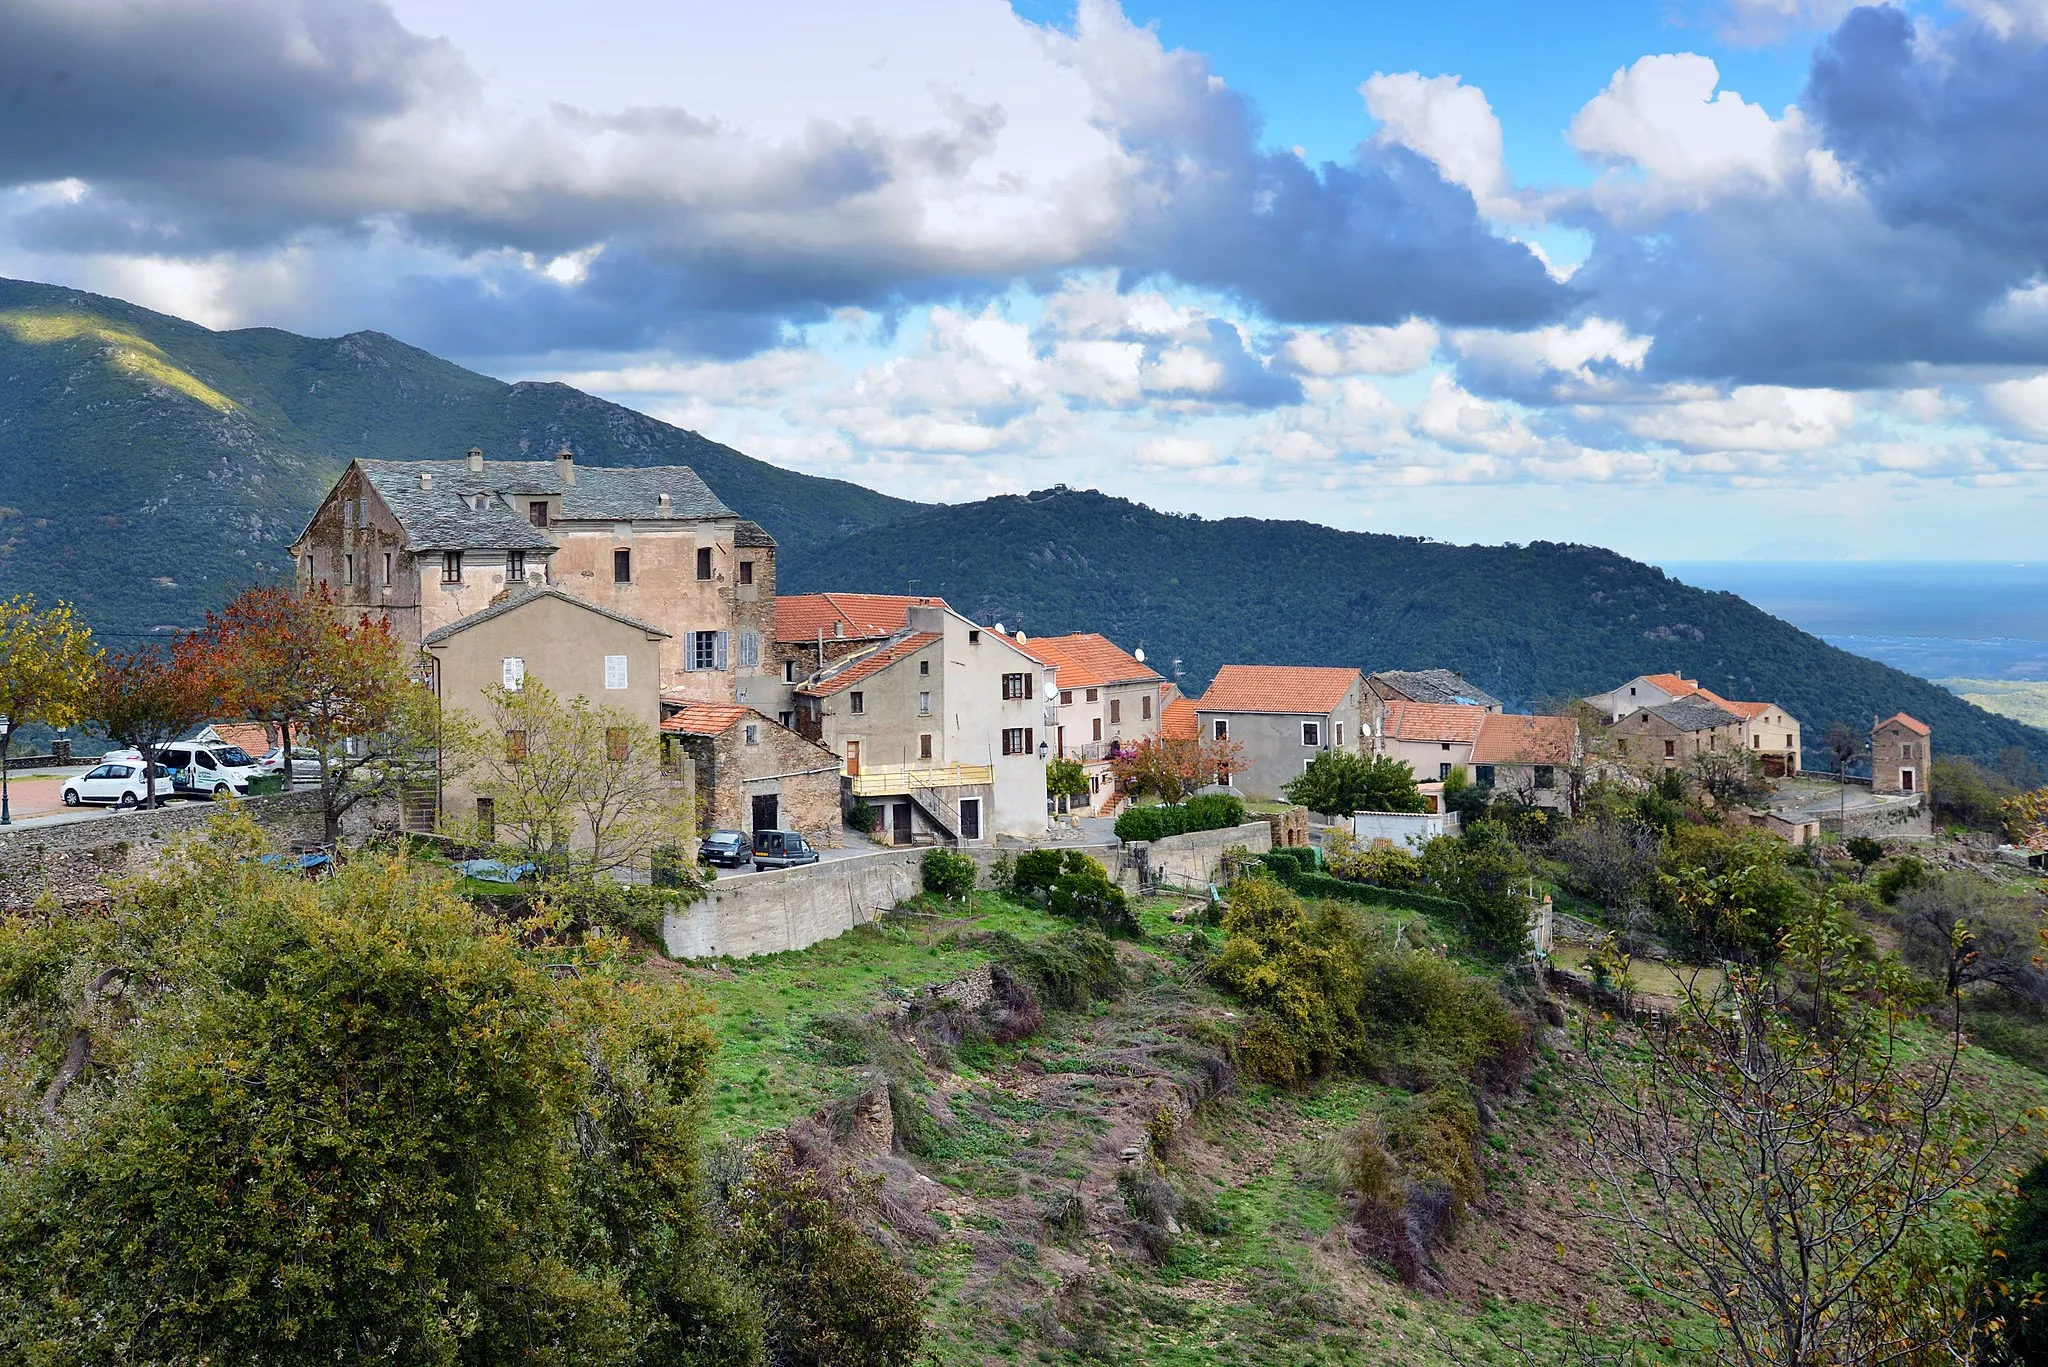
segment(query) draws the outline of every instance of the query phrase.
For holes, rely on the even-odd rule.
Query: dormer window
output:
[[[547,500],[534,500],[529,502],[528,508],[529,520],[533,526],[543,528],[549,526],[549,506]]]

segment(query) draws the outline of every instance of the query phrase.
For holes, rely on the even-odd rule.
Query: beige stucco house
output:
[[[1372,739],[1375,753],[1405,762],[1419,781],[1442,781],[1455,769],[1471,769],[1473,746],[1490,711],[1485,706],[1412,702],[1397,698],[1380,702],[1378,734]]]
[[[1121,751],[1158,736],[1166,705],[1175,695],[1174,686],[1143,662],[1141,654],[1128,653],[1098,633],[1081,633],[1017,640],[1025,649],[1056,670],[1056,718],[1050,732],[1054,756],[1080,760],[1089,783],[1089,809],[1100,813],[1113,809],[1118,793],[1110,767]]]
[[[1472,780],[1524,803],[1572,814],[1577,800],[1574,779],[1584,757],[1583,741],[1577,722],[1571,717],[1509,714],[1486,714],[1472,748]]]

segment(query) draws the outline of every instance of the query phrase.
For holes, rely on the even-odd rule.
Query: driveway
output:
[[[889,851],[890,847],[877,845],[862,835],[851,831],[844,831],[840,848],[818,847],[819,863],[826,863]],[[773,869],[761,869],[750,866],[743,869],[717,868],[717,882],[724,883],[754,877],[764,873],[778,871]]]

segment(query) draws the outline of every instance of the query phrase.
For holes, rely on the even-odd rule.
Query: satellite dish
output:
[[[1370,723],[1361,723],[1361,732],[1366,737],[1371,737],[1374,733]]]
[[[1026,642],[1028,638],[1021,628],[1015,635],[1016,640],[1021,643]]]
[[[998,634],[1007,634],[1003,624],[999,621],[994,624],[994,631]]]
[[[1133,657],[1137,662],[1141,664],[1145,662],[1145,654],[1141,646],[1133,652]]]

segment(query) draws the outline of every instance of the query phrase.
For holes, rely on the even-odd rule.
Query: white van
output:
[[[224,744],[201,744],[180,742],[159,748],[156,762],[171,778],[175,791],[182,794],[205,795],[217,799],[229,796],[247,796],[249,781],[262,773],[257,761],[237,746]]]

